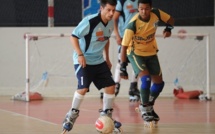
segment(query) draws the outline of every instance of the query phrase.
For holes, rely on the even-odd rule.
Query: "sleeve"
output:
[[[159,10],[160,14],[161,20],[162,21],[166,23],[168,23],[166,22],[170,19],[170,15],[161,10]]]
[[[90,26],[89,21],[86,17],[85,19],[83,19],[73,31],[72,34],[72,36],[78,38],[82,38],[83,37],[89,33]]]
[[[155,15],[156,13],[156,16],[160,19],[158,20],[162,21],[166,23],[170,18],[170,15],[163,11],[159,9],[155,8],[153,8],[152,11]]]
[[[122,46],[129,46],[130,42],[131,42],[136,30],[136,25],[135,27],[136,21],[132,21],[134,22],[130,22],[127,26],[126,30],[125,30],[122,42]]]
[[[120,0],[117,0],[116,11],[121,12],[123,11],[123,8],[121,3]]]

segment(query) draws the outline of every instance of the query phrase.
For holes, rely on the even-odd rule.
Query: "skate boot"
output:
[[[133,84],[132,82],[129,90],[129,101],[131,102],[135,101],[139,101],[140,99],[140,92],[137,87],[137,82],[133,82]]]
[[[100,116],[107,116],[111,118],[113,120],[115,128],[114,127],[113,133],[116,134],[122,134],[122,127],[121,129],[122,124],[119,122],[113,119],[112,116],[113,109],[106,109],[104,112],[101,108],[99,111],[100,112]]]
[[[142,117],[144,121],[144,126],[150,128],[154,127],[153,126],[153,122],[154,118],[152,114],[152,108],[153,110],[152,106],[143,106],[141,103],[139,106],[139,110],[141,113]]]
[[[119,92],[120,88],[120,83],[116,83],[115,88],[115,96],[117,96]]]
[[[71,111],[67,113],[64,121],[63,122],[63,131],[70,131],[73,127],[74,124],[76,120],[79,115],[79,110],[75,109],[72,109]]]
[[[154,118],[154,124],[155,126],[159,123],[158,122],[160,119],[156,112],[155,113],[153,106],[152,109],[151,113]]]

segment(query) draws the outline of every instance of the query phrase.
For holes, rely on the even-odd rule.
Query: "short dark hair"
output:
[[[150,4],[148,5],[152,6],[152,0],[138,0],[138,6],[140,3],[145,4]]]
[[[100,0],[100,4],[103,8],[106,4],[109,4],[113,6],[116,6],[117,2],[117,0]]]

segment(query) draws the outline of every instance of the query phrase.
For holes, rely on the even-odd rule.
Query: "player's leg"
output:
[[[153,113],[155,123],[157,123],[160,119],[158,115],[155,111],[153,107],[155,103],[155,101],[158,97],[162,91],[164,86],[164,82],[162,81],[158,83],[153,83],[150,90],[150,103],[152,107],[152,115]]]
[[[120,53],[121,47],[119,44],[118,51],[118,61],[116,65],[115,69],[114,73],[115,71],[114,75],[115,87],[115,96],[117,96],[120,90],[120,83],[121,79],[120,74]],[[100,91],[100,99],[103,99],[103,95],[104,95],[103,91]]]
[[[140,99],[140,92],[138,88],[138,78],[134,72],[133,70],[132,72],[132,77],[129,90],[129,100],[132,101],[139,101]]]
[[[141,84],[140,89],[141,103],[139,107],[139,109],[141,112],[143,120],[147,123],[144,125],[148,125],[148,122],[151,122],[153,119],[154,118],[152,114],[152,107],[149,102],[150,91],[151,79],[150,75],[146,73],[144,75],[140,74]],[[143,73],[142,71],[141,73]]]
[[[115,127],[114,132],[116,133],[120,133],[121,131],[121,126],[122,124],[118,121],[117,121],[112,117],[113,109],[113,104],[115,96],[114,94],[108,94],[108,92],[110,93],[109,91],[113,90],[114,92],[113,88],[114,90],[114,87],[109,87],[105,88],[105,89],[103,101],[103,107],[100,111],[100,116],[108,116],[113,119],[114,125]]]
[[[135,73],[136,74],[138,74],[138,78],[139,76],[141,82],[140,87],[140,91],[141,103],[139,107],[140,112],[145,124],[147,125],[149,123],[153,120],[153,116],[151,114],[151,106],[149,104],[150,89],[151,83],[151,78],[147,68],[146,63],[147,58],[140,56],[135,55],[133,51],[128,55],[128,57],[130,62],[132,66]]]
[[[114,80],[116,84],[115,89],[115,96],[117,96],[120,90],[120,83],[121,79],[120,74],[120,64],[121,58],[120,60],[121,55],[120,57],[121,47],[121,45],[119,45],[118,48],[118,61],[115,68]]]
[[[101,64],[99,68],[96,69],[99,74],[93,81],[95,85],[99,90],[103,88],[104,88],[103,104],[103,108],[100,111],[100,116],[108,116],[113,119],[115,127],[118,131],[119,129],[120,131],[121,123],[117,121],[112,118],[113,106],[114,101],[115,97],[115,83],[112,77],[111,71],[109,69],[106,63],[106,62],[102,64]]]
[[[116,84],[115,89],[115,96],[117,96],[120,90],[120,83],[121,79],[120,74],[120,64],[119,61],[116,65],[114,77],[114,80]]]
[[[149,100],[152,107],[152,115],[153,113],[155,123],[157,123],[160,119],[158,115],[155,111],[153,107],[155,103],[155,101],[158,97],[162,91],[164,87],[165,84],[162,77],[162,72],[160,66],[159,61],[157,56],[152,56],[149,61],[150,64],[148,65],[150,69],[149,68],[152,80],[152,84],[153,83],[150,89],[150,100]]]
[[[85,68],[78,68],[78,65],[75,65],[75,69],[77,72],[78,84],[78,88],[75,92],[73,98],[72,105],[70,109],[67,113],[65,118],[63,122],[63,129],[67,131],[70,131],[73,127],[75,122],[79,115],[79,111],[80,105],[81,105],[83,100],[86,93],[89,89],[89,86],[91,82],[92,77],[89,77],[93,75],[92,74],[88,74],[88,66]],[[80,70],[77,70],[78,69]]]

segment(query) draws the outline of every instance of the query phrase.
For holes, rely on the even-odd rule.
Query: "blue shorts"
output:
[[[106,62],[103,62],[103,63],[96,65],[86,65],[86,67],[85,68],[79,67],[79,64],[74,65],[76,73],[76,76],[78,80],[78,89],[88,88],[88,90],[92,81],[97,88],[99,90],[103,88],[115,85],[115,83],[112,77],[112,74]]]

